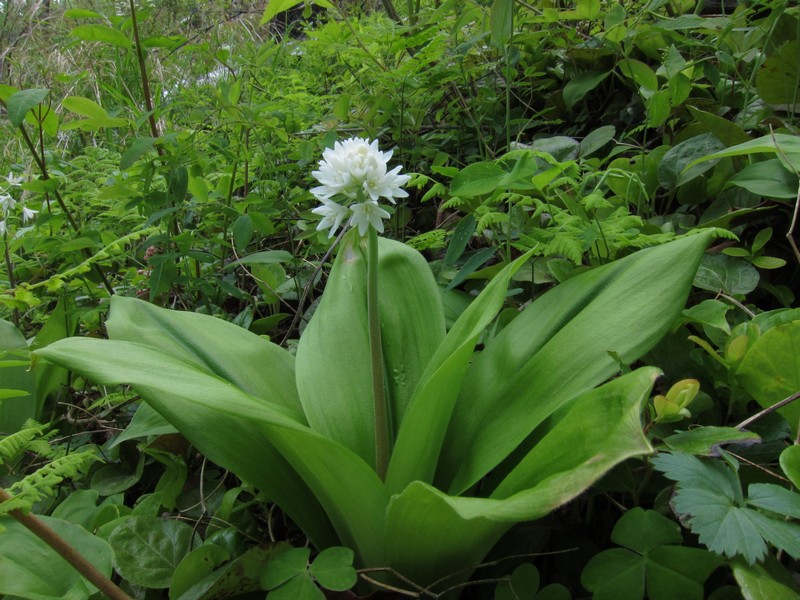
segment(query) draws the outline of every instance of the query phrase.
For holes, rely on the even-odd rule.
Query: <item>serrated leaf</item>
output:
[[[774,484],[751,484],[748,489],[748,503],[752,505],[778,514],[800,519],[800,494],[796,493]]]

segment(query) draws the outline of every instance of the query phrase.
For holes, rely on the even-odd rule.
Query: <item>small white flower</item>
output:
[[[22,209],[22,220],[24,224],[34,219],[35,216],[39,211],[31,209],[27,207],[23,206]]]
[[[392,155],[392,151],[382,152],[378,149],[378,142],[356,137],[342,142],[336,142],[333,149],[325,149],[319,170],[311,173],[322,185],[312,189],[311,193],[320,200],[329,199],[338,194],[353,200],[370,198],[373,202],[384,196],[394,204],[396,197],[405,197],[409,194],[400,188],[411,178],[407,175],[399,175],[401,165],[387,172],[387,164]]]
[[[316,229],[319,231],[330,227],[329,238],[333,236],[342,223],[351,213],[350,209],[331,200],[326,199],[322,199],[322,205],[312,210],[312,213],[320,215],[323,217]]]
[[[384,230],[382,220],[391,217],[378,203],[379,198],[385,198],[394,204],[396,198],[408,197],[407,193],[401,187],[409,181],[410,175],[400,175],[401,165],[389,171],[387,165],[393,151],[383,152],[378,149],[378,142],[356,137],[342,142],[336,142],[334,148],[325,150],[318,170],[311,173],[321,185],[310,189],[311,193],[323,204],[311,211],[323,217],[316,230],[331,228],[330,238],[348,216],[350,226],[357,226],[361,235],[366,233],[371,224],[381,234]]]
[[[0,236],[5,236],[7,231],[7,227],[6,222],[5,220],[0,220]]]
[[[351,205],[352,212],[352,216],[350,220],[350,225],[358,228],[360,235],[364,236],[371,224],[379,233],[383,233],[384,229],[382,219],[390,218],[390,214],[385,210],[375,201],[368,201]]]
[[[5,216],[16,206],[16,202],[13,197],[7,194],[0,194],[0,206]]]
[[[23,181],[23,176],[14,176],[13,172],[9,172],[9,174],[6,178],[6,180],[11,187],[17,187],[21,185]]]

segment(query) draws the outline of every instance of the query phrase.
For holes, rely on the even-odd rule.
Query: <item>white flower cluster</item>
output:
[[[325,149],[318,170],[311,173],[322,184],[309,191],[323,203],[311,212],[323,216],[316,230],[331,229],[328,237],[332,237],[345,220],[349,218],[349,225],[357,227],[362,236],[371,226],[381,233],[385,230],[382,220],[391,216],[377,201],[381,198],[387,198],[393,205],[396,198],[408,197],[407,193],[400,187],[410,180],[410,175],[400,175],[401,165],[388,172],[387,165],[393,151],[383,152],[379,150],[377,140],[371,141],[356,137],[335,144],[333,149]]]
[[[0,222],[0,237],[5,237],[8,230],[8,217],[18,204],[18,203],[9,193],[0,193]],[[25,224],[34,219],[35,215],[38,211],[29,208],[19,203],[22,212],[22,222]],[[9,189],[15,187],[20,187],[24,178],[16,176],[11,172],[5,179]]]

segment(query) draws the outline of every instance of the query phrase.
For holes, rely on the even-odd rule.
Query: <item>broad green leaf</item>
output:
[[[674,597],[701,600],[704,596],[702,583],[723,562],[705,550],[680,547],[682,539],[679,525],[654,511],[637,508],[628,511],[619,519],[612,532],[612,541],[626,549],[615,548],[595,555],[586,566],[581,576],[581,582],[588,590],[594,592],[593,598],[627,598],[639,600],[646,596],[652,599],[664,599]]]
[[[460,270],[456,274],[445,289],[445,291],[450,291],[462,283],[485,264],[495,255],[496,248],[484,248],[474,253],[464,264]]]
[[[216,567],[230,559],[230,553],[221,546],[211,543],[206,543],[188,553],[180,562],[174,572],[169,590],[169,600],[176,600],[189,590],[199,581],[211,574]]]
[[[275,264],[290,263],[295,260],[291,253],[281,250],[271,250],[251,254],[240,258],[226,265],[224,269],[230,269],[242,264],[246,265],[255,264]]]
[[[800,494],[791,491],[785,488],[772,484],[751,484],[748,489],[748,503],[759,508],[775,513],[779,515],[786,516],[796,519],[800,519]]]
[[[736,372],[736,378],[761,406],[766,408],[796,393],[800,388],[800,320],[771,328],[758,338],[748,350]],[[777,410],[786,418],[795,435],[800,425],[800,403],[795,401]]]
[[[796,106],[800,100],[800,41],[795,40],[782,44],[775,54],[768,57],[756,76],[756,90],[763,101],[770,104]]]
[[[76,96],[67,96],[62,101],[62,105],[66,110],[88,118],[97,118],[101,119],[109,117],[107,111],[94,101],[87,98]]]
[[[131,49],[133,45],[130,39],[122,32],[105,25],[97,24],[87,24],[85,25],[79,25],[70,30],[72,35],[84,41],[107,43],[120,48]]]
[[[3,367],[0,371],[0,387],[9,391],[0,401],[0,431],[9,434],[18,431],[28,419],[36,418],[38,410],[36,375],[29,369],[28,358],[28,345],[23,335],[11,322],[0,319],[0,360],[19,359],[25,361],[22,365]]]
[[[8,118],[15,127],[19,127],[23,122],[28,112],[46,98],[50,91],[49,89],[28,89],[19,91],[10,96],[6,103]]]
[[[720,456],[720,446],[733,443],[738,444],[752,444],[761,442],[761,438],[756,434],[731,427],[702,426],[686,431],[676,433],[664,439],[664,443],[672,450],[696,455],[715,456]]]
[[[466,375],[449,430],[437,479],[452,493],[459,493],[469,487],[505,458],[540,424],[571,399],[597,385],[618,371],[618,364],[607,352],[614,351],[626,362],[632,362],[652,348],[668,329],[682,308],[704,249],[712,234],[705,232],[640,252],[569,279],[533,302],[476,357]]]
[[[757,286],[759,279],[758,273],[752,265],[743,259],[729,256],[724,254],[710,254],[703,257],[693,283],[697,287],[715,292],[721,291],[729,295],[737,295],[750,293]]]
[[[658,81],[656,75],[648,65],[640,61],[632,59],[623,59],[619,61],[618,65],[622,74],[634,80],[637,85],[647,90],[654,91],[658,90]]]
[[[67,18],[94,18],[98,19],[102,17],[101,14],[91,10],[86,9],[74,8],[69,9],[65,10],[63,16]]]
[[[792,445],[784,450],[780,456],[780,466],[784,473],[791,481],[795,488],[800,488],[800,445]]]
[[[97,505],[99,494],[96,490],[88,489],[74,490],[53,510],[51,516],[80,525],[89,531],[99,509]]]
[[[444,264],[448,266],[454,265],[463,253],[475,230],[476,220],[474,214],[469,214],[460,220],[454,231],[445,255]]]
[[[85,600],[97,591],[71,565],[44,542],[15,520],[6,516],[0,519],[0,523],[4,529],[0,535],[0,594],[33,600]],[[53,517],[39,516],[41,520],[74,547],[106,577],[110,577],[112,572],[112,551],[108,543],[90,533],[79,525]]]
[[[730,335],[730,328],[725,315],[732,308],[731,305],[715,299],[709,299],[683,311],[682,315],[689,320],[718,329]]]
[[[569,79],[562,92],[563,99],[568,109],[572,109],[576,103],[582,99],[585,95],[594,89],[608,77],[612,73],[609,71],[583,71]]]
[[[267,600],[325,600],[325,596],[319,588],[314,583],[308,574],[304,574],[296,577],[279,587],[270,591],[267,596]]]
[[[787,170],[779,159],[771,159],[771,160],[756,162],[746,166],[735,174],[726,182],[726,186],[734,185],[745,189],[755,194],[771,198],[788,199],[796,199],[800,185],[800,181],[797,174]]]
[[[491,41],[495,47],[502,48],[511,40],[513,30],[514,0],[493,0],[490,12],[490,23]]]
[[[450,185],[450,193],[455,196],[472,197],[491,193],[499,188],[507,172],[498,164],[494,162],[476,162],[468,165],[456,174],[453,178]]]
[[[441,447],[464,374],[473,355],[474,348],[480,334],[489,324],[502,306],[511,277],[530,257],[530,252],[504,268],[466,309],[453,325],[429,362],[415,390],[407,413],[399,431],[386,478],[387,488],[390,493],[399,492],[409,483],[416,480],[431,483],[434,475]]]
[[[669,90],[664,89],[656,92],[645,101],[647,118],[646,126],[656,128],[665,124],[671,113],[671,99]]]
[[[265,567],[260,580],[263,589],[270,590],[279,587],[293,578],[306,573],[311,551],[309,548],[301,547],[303,548],[288,548],[273,558]]]
[[[651,449],[641,430],[640,413],[651,387],[656,369],[642,369],[585,394],[576,399],[570,411],[542,440],[525,460],[522,469],[508,486],[512,495],[502,498],[478,498],[450,496],[422,482],[412,482],[399,494],[392,497],[386,516],[386,559],[388,564],[421,585],[429,584],[443,573],[455,573],[478,564],[499,538],[513,523],[542,517],[581,493],[614,465],[630,457],[649,453]],[[526,487],[520,491],[513,484],[518,482]],[[604,420],[604,427],[596,427],[598,419]]]
[[[707,161],[700,163],[693,162],[698,158],[706,156],[724,148],[724,144],[714,135],[709,133],[693,137],[678,144],[665,154],[658,168],[658,176],[660,185],[669,190],[673,189],[697,177],[714,167],[717,161]]]
[[[366,300],[366,252],[355,230],[344,238],[320,304],[301,337],[297,352],[297,386],[310,426],[358,454],[368,464],[375,464],[374,430]],[[444,336],[445,328],[440,293],[429,267],[421,255],[404,244],[381,238],[379,244],[378,290],[388,399],[391,407],[391,420],[396,432],[414,389]]]
[[[114,552],[116,568],[125,579],[137,585],[147,588],[168,588],[178,565],[189,552],[194,532],[191,526],[180,521],[168,520],[146,516],[134,516],[127,519],[113,531],[109,537],[109,542]]]
[[[130,142],[127,148],[120,158],[120,168],[123,170],[130,168],[139,158],[154,146],[155,142],[155,138],[148,137],[146,138],[136,138]]]
[[[796,172],[800,171],[800,136],[778,133],[773,133],[714,153],[697,159],[689,167],[704,161],[727,157],[744,156],[763,153],[775,154],[788,170]]]
[[[336,541],[318,507],[322,504],[342,543],[354,549],[363,564],[382,564],[382,517],[387,500],[383,485],[369,466],[341,445],[310,430],[295,419],[291,409],[250,395],[212,371],[217,357],[237,371],[241,366],[218,351],[224,335],[209,345],[193,348],[179,345],[182,336],[190,343],[214,330],[213,320],[224,325],[231,333],[237,327],[213,318],[191,313],[178,313],[153,308],[167,325],[176,325],[170,316],[179,314],[178,320],[188,318],[194,326],[178,335],[171,330],[146,332],[158,335],[160,350],[143,344],[122,341],[73,338],[55,343],[38,352],[46,359],[68,367],[106,385],[129,383],[210,459],[266,492],[320,546],[335,545]],[[273,360],[259,364],[260,371],[271,371],[278,363]],[[239,329],[264,345],[268,342]],[[200,364],[208,351],[209,366]],[[199,354],[193,361],[190,348]],[[129,324],[136,338],[134,322]],[[141,306],[147,303],[128,299]],[[278,382],[266,390],[281,386]]]
[[[127,440],[136,439],[152,436],[173,433],[177,433],[177,430],[162,416],[152,407],[146,403],[142,403],[137,409],[135,414],[126,428],[113,442],[110,447],[113,447]]]
[[[595,19],[600,15],[601,9],[601,4],[600,0],[577,0],[576,7],[576,14],[582,19]]]
[[[777,580],[760,564],[750,565],[741,560],[737,560],[732,563],[733,574],[740,587],[744,600],[798,600],[800,594]]]
[[[590,132],[580,143],[580,157],[584,158],[592,154],[605,146],[608,142],[612,141],[616,133],[615,127],[611,125],[607,125],[598,128]]]
[[[690,113],[705,130],[705,132],[712,133],[727,146],[731,146],[747,142],[751,139],[740,126],[730,120],[699,109],[692,106],[686,106]]]
[[[356,583],[358,578],[355,570],[352,565],[354,556],[352,549],[341,547],[334,547],[323,550],[315,559],[308,570],[320,586],[333,591],[345,591],[353,587]]]

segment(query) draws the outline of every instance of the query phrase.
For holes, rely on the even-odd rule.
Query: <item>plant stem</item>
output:
[[[368,233],[368,269],[367,292],[369,335],[372,378],[375,429],[376,463],[376,471],[381,480],[385,479],[388,466],[389,447],[387,410],[384,383],[384,369],[380,325],[380,316],[378,302],[378,242],[377,231],[370,225]]]
[[[3,237],[4,255],[8,276],[9,283],[12,290],[16,287],[16,280],[13,271],[13,265],[10,254],[8,243],[7,233],[4,233]],[[19,310],[14,307],[12,314],[12,320],[15,326],[19,328],[20,320]]]
[[[83,576],[103,593],[112,600],[133,600],[128,595],[104,575],[71,545],[47,525],[33,514],[25,514],[19,509],[9,511],[11,516],[51,547],[62,557],[67,561]],[[0,488],[0,502],[8,500],[12,497],[4,489]]]

